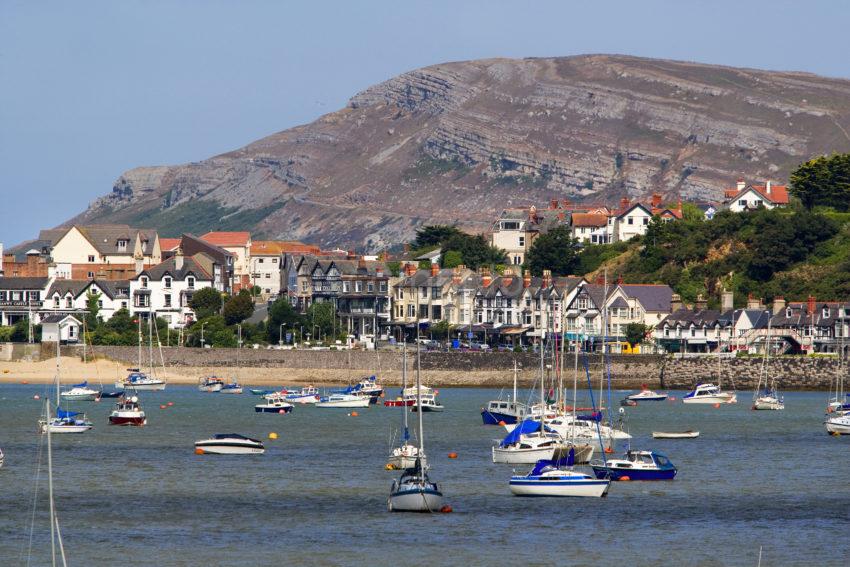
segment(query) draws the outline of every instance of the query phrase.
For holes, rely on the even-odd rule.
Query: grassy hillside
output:
[[[850,215],[831,211],[809,212],[801,210],[787,209],[773,211],[763,210],[740,214],[722,211],[712,221],[690,220],[668,223],[653,222],[643,238],[629,243],[590,247],[594,258],[602,258],[616,252],[596,266],[591,262],[583,262],[591,278],[606,268],[611,279],[622,276],[625,281],[639,283],[667,283],[687,301],[693,301],[699,293],[707,297],[711,305],[718,306],[720,293],[723,287],[734,290],[737,305],[744,303],[749,292],[768,301],[779,295],[791,300],[805,299],[810,293],[819,299],[850,299]]]

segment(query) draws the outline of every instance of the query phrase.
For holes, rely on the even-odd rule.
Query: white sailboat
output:
[[[423,412],[419,411],[418,416],[418,424],[419,456],[415,460],[413,468],[405,469],[398,481],[394,481],[388,498],[388,510],[392,512],[433,512],[438,511],[442,508],[443,495],[437,484],[431,481],[427,473],[427,468],[422,457],[425,453],[424,446]],[[416,377],[417,389],[421,389],[420,344],[417,340],[417,366]]]
[[[49,506],[51,529],[51,560],[54,567],[57,565],[57,550],[58,552],[58,558],[63,567],[67,567],[67,562],[55,505],[53,485],[52,448],[52,441],[51,436],[53,429],[49,426],[46,431],[48,466],[48,490]],[[49,419],[50,412],[49,407],[49,401],[45,399],[45,420]]]
[[[85,414],[77,412],[63,410],[60,406],[60,345],[57,340],[56,373],[55,377],[56,399],[56,415],[51,417],[48,410],[43,419],[38,420],[39,430],[42,433],[83,433],[93,428],[92,423],[87,420]]]
[[[752,407],[753,410],[782,410],[785,408],[783,399],[779,394],[776,388],[775,380],[775,376],[768,378],[767,374],[769,355],[772,342],[771,339],[771,322],[769,319],[768,324],[768,333],[766,339],[761,369],[757,385],[754,391]],[[764,382],[764,390],[762,390],[762,382]]]
[[[410,442],[408,422],[408,412],[406,406],[402,406],[403,425],[402,438],[402,444],[391,449],[388,457],[387,464],[389,469],[407,469],[415,467],[417,458],[420,459],[423,467],[427,467],[427,460],[425,454],[419,452],[419,447]],[[406,346],[406,340],[403,349],[402,389],[406,388],[407,365]]]
[[[219,391],[222,394],[243,394],[243,388],[238,379],[240,364],[240,354],[242,347],[242,326],[237,324],[238,334],[238,340],[236,356],[236,376],[234,376],[233,382],[227,384],[223,384]]]
[[[138,321],[138,368],[128,369],[130,372],[126,378],[122,381],[116,381],[115,388],[127,388],[139,391],[157,391],[164,390],[166,386],[166,381],[155,376],[154,370],[153,347],[153,324],[154,312],[150,311],[148,319],[149,333],[149,350],[150,374],[148,375],[142,372],[142,324],[140,315]],[[162,360],[161,343],[160,345],[160,357]]]

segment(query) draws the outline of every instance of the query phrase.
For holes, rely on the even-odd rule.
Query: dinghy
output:
[[[652,431],[652,437],[656,439],[690,439],[699,437],[700,433],[701,432],[689,430],[681,432],[672,432]]]

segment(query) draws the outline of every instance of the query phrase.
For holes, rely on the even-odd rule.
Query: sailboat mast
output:
[[[514,358],[514,362],[513,385],[513,396],[512,400],[516,409],[517,402],[517,362]]]
[[[421,397],[421,347],[419,337],[419,325],[417,321],[417,356],[416,360],[417,364],[416,375],[418,424],[419,430],[419,452],[420,458],[424,453],[424,439]]]
[[[405,442],[407,441],[409,436],[408,427],[408,411],[406,405],[406,401],[404,401],[404,393],[407,387],[406,385],[407,367],[407,358],[406,337],[403,346],[403,357],[402,380],[402,397],[404,437]]]
[[[142,329],[141,316],[139,313],[138,318],[138,362],[137,367],[138,365],[138,371],[141,372],[142,366]]]
[[[563,314],[563,304],[561,307],[561,314],[560,337],[561,341],[560,348],[560,357],[558,363],[558,395],[560,399],[560,411],[564,411],[565,407],[565,401],[563,381],[564,358],[565,346],[564,344],[565,338]]]
[[[61,353],[60,349],[61,339],[61,325],[59,325],[58,328],[57,346],[56,355],[56,374],[55,378],[56,384],[56,388],[57,410],[60,405],[60,365]]]
[[[49,419],[49,402],[45,399],[45,418],[47,422],[46,432],[47,434],[48,473],[49,512],[50,516],[51,546],[52,567],[56,566],[55,531],[55,512],[53,494],[52,461],[51,430]]]
[[[150,372],[150,376],[153,377],[154,375],[153,349],[152,336],[153,338],[152,328],[153,330],[153,312],[152,309],[149,313],[148,321],[149,333],[149,354]]]

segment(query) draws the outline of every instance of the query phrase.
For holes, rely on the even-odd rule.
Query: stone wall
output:
[[[240,354],[240,366],[247,381],[253,375],[277,374],[294,383],[295,379],[326,383],[345,383],[369,374],[378,374],[386,385],[398,385],[401,381],[402,353],[394,350],[376,352],[243,349]],[[617,389],[633,389],[645,384],[651,388],[690,389],[699,382],[721,382],[728,387],[735,386],[738,390],[753,389],[761,370],[761,358],[726,358],[704,357],[678,358],[661,355],[612,355],[610,367],[613,387]],[[539,357],[533,353],[423,352],[421,358],[424,380],[431,385],[510,387],[513,376],[513,363],[517,361],[519,385],[523,387],[532,386],[539,372]],[[797,357],[780,357],[769,361],[768,374],[775,377],[782,390],[805,389],[829,389],[839,374],[843,371],[848,382],[847,368],[834,359]],[[171,348],[162,348],[164,363],[178,373],[197,376],[232,369],[236,364],[236,349]],[[94,348],[95,354],[120,362],[128,367],[136,365],[138,349],[134,347],[100,346]],[[605,372],[599,355],[590,355],[588,365],[593,383],[597,385]],[[565,360],[565,380],[571,381],[575,360],[568,354]],[[63,347],[63,355],[82,356],[81,347]],[[579,385],[586,384],[584,360],[579,359]],[[408,370],[415,369],[415,352],[408,352]],[[45,356],[53,356],[52,345],[45,348]],[[147,353],[143,352],[143,365],[147,365]],[[154,351],[156,361],[160,355]]]

